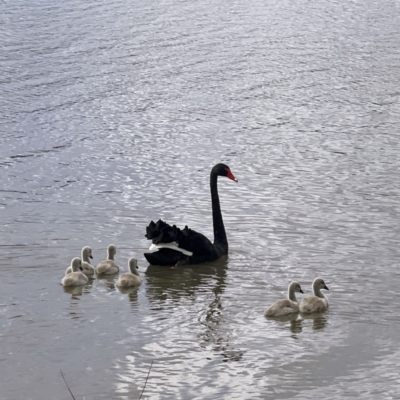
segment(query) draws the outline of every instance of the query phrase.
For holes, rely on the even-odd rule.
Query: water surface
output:
[[[152,363],[143,399],[235,399],[396,398],[400,390],[399,347],[400,302],[398,298],[399,272],[399,112],[400,18],[398,2],[262,1],[178,1],[61,3],[18,0],[2,2],[0,85],[0,182],[1,312],[0,399],[71,399],[61,376],[61,369],[76,399],[138,399]],[[218,161],[228,164],[240,183],[219,179],[221,203],[230,247],[229,255],[214,263],[173,269],[149,266],[142,255],[149,245],[143,235],[149,220],[161,218],[182,227],[186,224],[212,238],[209,171]],[[104,258],[109,243],[117,244],[117,260],[126,272],[128,257],[137,256],[144,281],[139,289],[127,294],[118,292],[112,279],[95,279],[81,290],[65,291],[60,284],[64,271],[84,245],[92,246],[95,264]],[[329,287],[330,310],[326,314],[279,321],[266,320],[262,312],[284,294],[291,280],[299,280],[307,293],[315,276],[322,276]]]

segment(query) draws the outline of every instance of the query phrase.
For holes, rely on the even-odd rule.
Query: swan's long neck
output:
[[[292,301],[297,303],[298,301],[295,295],[295,292],[293,287],[289,286],[288,291],[288,299]]]
[[[77,260],[73,260],[72,263],[71,267],[72,271],[72,272],[76,272],[80,271],[79,266],[80,268],[80,264],[79,259]]]
[[[134,275],[140,276],[139,275],[136,265],[136,263],[134,262],[130,262],[129,265],[130,272]]]
[[[322,290],[318,287],[313,287],[313,289],[314,295],[318,297],[323,299],[327,299],[321,291]]]
[[[109,250],[108,251],[108,260],[114,260],[114,252]]]
[[[86,262],[90,264],[90,261],[88,253],[86,251],[82,251],[81,257],[83,262]]]
[[[217,184],[217,174],[211,172],[210,179],[210,183],[212,206],[213,225],[214,233],[214,245],[216,249],[220,255],[224,255],[228,253],[228,244],[225,230],[221,211],[219,198]]]

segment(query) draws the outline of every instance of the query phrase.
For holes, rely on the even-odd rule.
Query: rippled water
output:
[[[153,361],[143,399],[236,399],[397,398],[400,392],[399,352],[399,218],[400,17],[398,1],[233,1],[163,1],[61,2],[16,0],[1,2],[0,126],[1,314],[0,399],[70,399],[60,369],[77,399],[138,399]],[[142,254],[149,245],[144,237],[146,223],[161,217],[182,227],[186,224],[212,238],[209,170],[216,162],[227,162],[240,183],[219,179],[220,197],[230,248],[229,256],[211,264],[173,269],[148,266]],[[126,271],[128,257],[137,256],[144,284],[137,290],[125,295],[116,290],[113,279],[96,279],[80,291],[64,291],[60,283],[65,269],[84,245],[92,246],[95,264],[105,257],[109,243],[117,244],[117,259]],[[320,274],[329,287],[330,312],[305,319],[271,321],[262,316],[266,307],[283,295],[290,280],[299,280],[308,293],[313,279]]]

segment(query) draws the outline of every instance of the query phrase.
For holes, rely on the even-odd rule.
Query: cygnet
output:
[[[137,260],[134,258],[130,258],[128,264],[130,272],[131,273],[126,273],[120,276],[115,284],[121,288],[129,288],[133,287],[138,286],[140,285],[142,281],[138,271]]]
[[[277,317],[286,315],[291,313],[295,313],[299,311],[299,304],[295,295],[296,292],[303,293],[303,292],[299,283],[294,281],[289,284],[288,290],[288,299],[282,299],[277,301],[272,305],[265,311],[265,316],[270,317]]]
[[[82,271],[85,275],[89,276],[93,276],[95,272],[95,270],[94,266],[92,266],[90,262],[90,258],[93,258],[91,248],[88,246],[84,246],[86,247],[83,247],[81,252],[82,264]],[[66,271],[66,275],[72,272],[72,268],[73,267],[69,266]]]
[[[82,272],[81,262],[80,258],[77,257],[72,260],[71,265],[72,272],[64,276],[64,277],[61,282],[63,286],[69,286],[67,287],[85,285],[88,281],[88,279],[86,275]]]
[[[300,312],[309,314],[312,313],[318,313],[323,312],[327,310],[329,306],[328,299],[322,294],[321,289],[329,290],[322,278],[316,278],[312,284],[312,289],[315,296],[308,296],[302,299],[300,306]]]
[[[100,262],[96,267],[96,271],[98,275],[111,275],[119,272],[119,268],[117,264],[114,260],[114,257],[116,253],[116,249],[115,245],[112,244],[108,246],[107,253],[107,259]]]

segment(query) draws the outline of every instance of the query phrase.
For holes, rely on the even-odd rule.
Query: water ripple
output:
[[[36,398],[58,398],[65,387],[58,373],[61,367],[76,397],[138,399],[153,360],[144,398],[207,399],[303,398],[361,396],[370,398],[395,397],[398,391],[398,281],[399,150],[398,131],[400,110],[398,86],[399,21],[397,4],[390,0],[379,2],[264,2],[170,1],[142,3],[125,1],[55,4],[47,0],[34,4],[21,0],[7,4],[2,16],[0,98],[0,193],[2,300],[0,307],[5,370],[0,388],[4,399],[25,398],[27,393]],[[227,162],[240,183],[219,179],[220,198],[230,249],[229,256],[215,263],[171,270],[147,265],[142,253],[149,247],[144,235],[148,221],[161,218],[182,227],[186,225],[213,238],[208,172],[216,162]],[[115,288],[115,277],[94,280],[84,288],[64,291],[60,282],[66,267],[85,245],[92,246],[95,265],[104,258],[109,243],[117,244],[117,260],[125,272],[129,257],[137,257],[144,284],[127,294]],[[288,283],[296,278],[309,294],[314,277],[323,276],[329,287],[330,311],[323,315],[269,321],[262,314],[269,304],[285,295]]]

